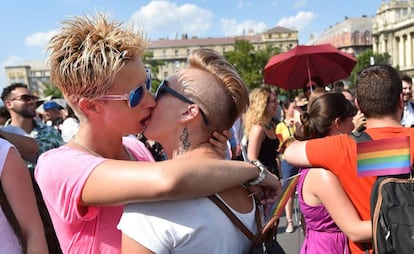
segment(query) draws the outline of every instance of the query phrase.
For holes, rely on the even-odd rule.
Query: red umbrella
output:
[[[303,88],[305,83],[313,77],[319,77],[322,81],[324,85],[349,77],[350,73],[357,62],[350,54],[341,51],[329,44],[322,44],[320,45],[307,46],[299,45],[286,52],[274,56],[269,60],[264,69],[264,83],[274,85],[287,90],[299,89]]]

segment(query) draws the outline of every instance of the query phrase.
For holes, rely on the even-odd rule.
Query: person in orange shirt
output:
[[[285,158],[288,162],[300,167],[322,167],[330,170],[337,176],[355,207],[362,220],[370,220],[370,194],[376,177],[357,177],[357,162],[356,143],[349,134],[343,134],[323,138],[304,141],[295,141],[285,150]],[[410,136],[411,158],[414,156],[414,129],[410,128],[405,128],[400,125],[400,121],[403,108],[403,103],[401,81],[399,73],[392,67],[388,65],[374,65],[364,69],[358,77],[356,84],[356,103],[359,108],[364,114],[367,120],[366,127],[366,132],[371,136],[373,140],[406,136]],[[363,253],[367,247],[372,253],[372,247],[350,241],[350,248],[352,253]]]
[[[332,172],[323,168],[301,168],[297,188],[299,206],[304,220],[305,236],[300,254],[321,253],[349,253],[349,248],[347,239],[354,241],[370,241],[372,237],[371,220],[362,221],[337,178]],[[352,120],[356,110],[354,106],[340,93],[327,93],[314,99],[307,111],[302,114],[302,125],[295,133],[296,140],[307,140],[345,133],[350,133],[354,127]]]

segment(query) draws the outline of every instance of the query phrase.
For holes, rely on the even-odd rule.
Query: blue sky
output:
[[[219,37],[240,35],[249,29],[260,32],[278,25],[299,30],[299,43],[304,44],[308,41],[310,34],[317,35],[330,26],[342,21],[345,16],[356,17],[364,15],[373,16],[383,0],[272,0],[268,1],[262,0],[202,0],[194,1],[172,0],[168,1],[100,0],[42,0],[38,1],[28,0],[4,1],[0,10],[0,31],[2,38],[0,52],[0,91],[6,82],[4,66],[19,65],[27,61],[43,61],[48,59],[44,49],[48,40],[59,28],[62,20],[74,15],[90,14],[96,11],[103,11],[119,21],[127,23],[132,22],[141,26],[150,39],[166,38],[173,39],[186,32],[189,36],[208,37]]]

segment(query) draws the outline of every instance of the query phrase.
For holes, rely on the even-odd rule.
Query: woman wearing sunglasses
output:
[[[157,103],[147,89],[148,77],[141,59],[146,42],[141,33],[137,33],[119,23],[107,20],[104,14],[99,13],[94,17],[78,17],[65,21],[62,29],[51,40],[49,44],[52,83],[58,87],[80,120],[79,130],[66,145],[43,154],[39,159],[35,172],[36,179],[41,189],[64,253],[120,253],[121,243],[121,232],[116,227],[122,213],[124,204],[139,201],[152,201],[191,198],[210,195],[259,177],[260,170],[248,163],[210,159],[189,159],[154,162],[149,152],[142,143],[135,139],[124,137],[129,134],[136,134],[142,131],[149,120]],[[260,184],[274,191],[280,190],[277,179],[269,175]],[[225,142],[222,135],[217,135],[219,142],[210,139],[224,155]],[[169,131],[168,125],[164,125],[164,131]]]
[[[162,82],[155,95],[157,106],[153,112],[153,116],[148,122],[145,135],[162,143],[168,157],[177,161],[194,158],[200,159],[205,158],[220,159],[221,155],[217,154],[208,142],[209,137],[212,130],[228,130],[237,118],[246,110],[249,100],[247,88],[234,68],[223,57],[213,50],[203,48],[192,51],[188,58],[189,67],[182,70]],[[205,197],[188,200],[179,200],[166,202],[140,203],[126,205],[119,227],[123,232],[122,253],[180,253],[235,254],[246,253],[250,241],[244,235],[212,201]],[[246,189],[239,186],[217,194],[235,213],[242,222],[253,232],[257,230],[255,220],[255,207],[252,199]],[[163,126],[169,126],[168,133]]]

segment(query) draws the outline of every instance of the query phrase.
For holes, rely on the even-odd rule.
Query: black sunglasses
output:
[[[168,93],[181,100],[189,104],[197,104],[195,103],[185,96],[179,93],[168,86],[168,81],[166,80],[164,80],[157,89],[154,95],[154,99],[157,101],[163,94]],[[200,111],[204,122],[207,126],[209,124],[206,116],[202,109],[200,107]]]
[[[26,102],[30,102],[39,100],[38,99],[38,97],[33,95],[25,94],[23,95],[21,95],[12,99],[11,100],[11,101],[16,100],[20,100]]]

